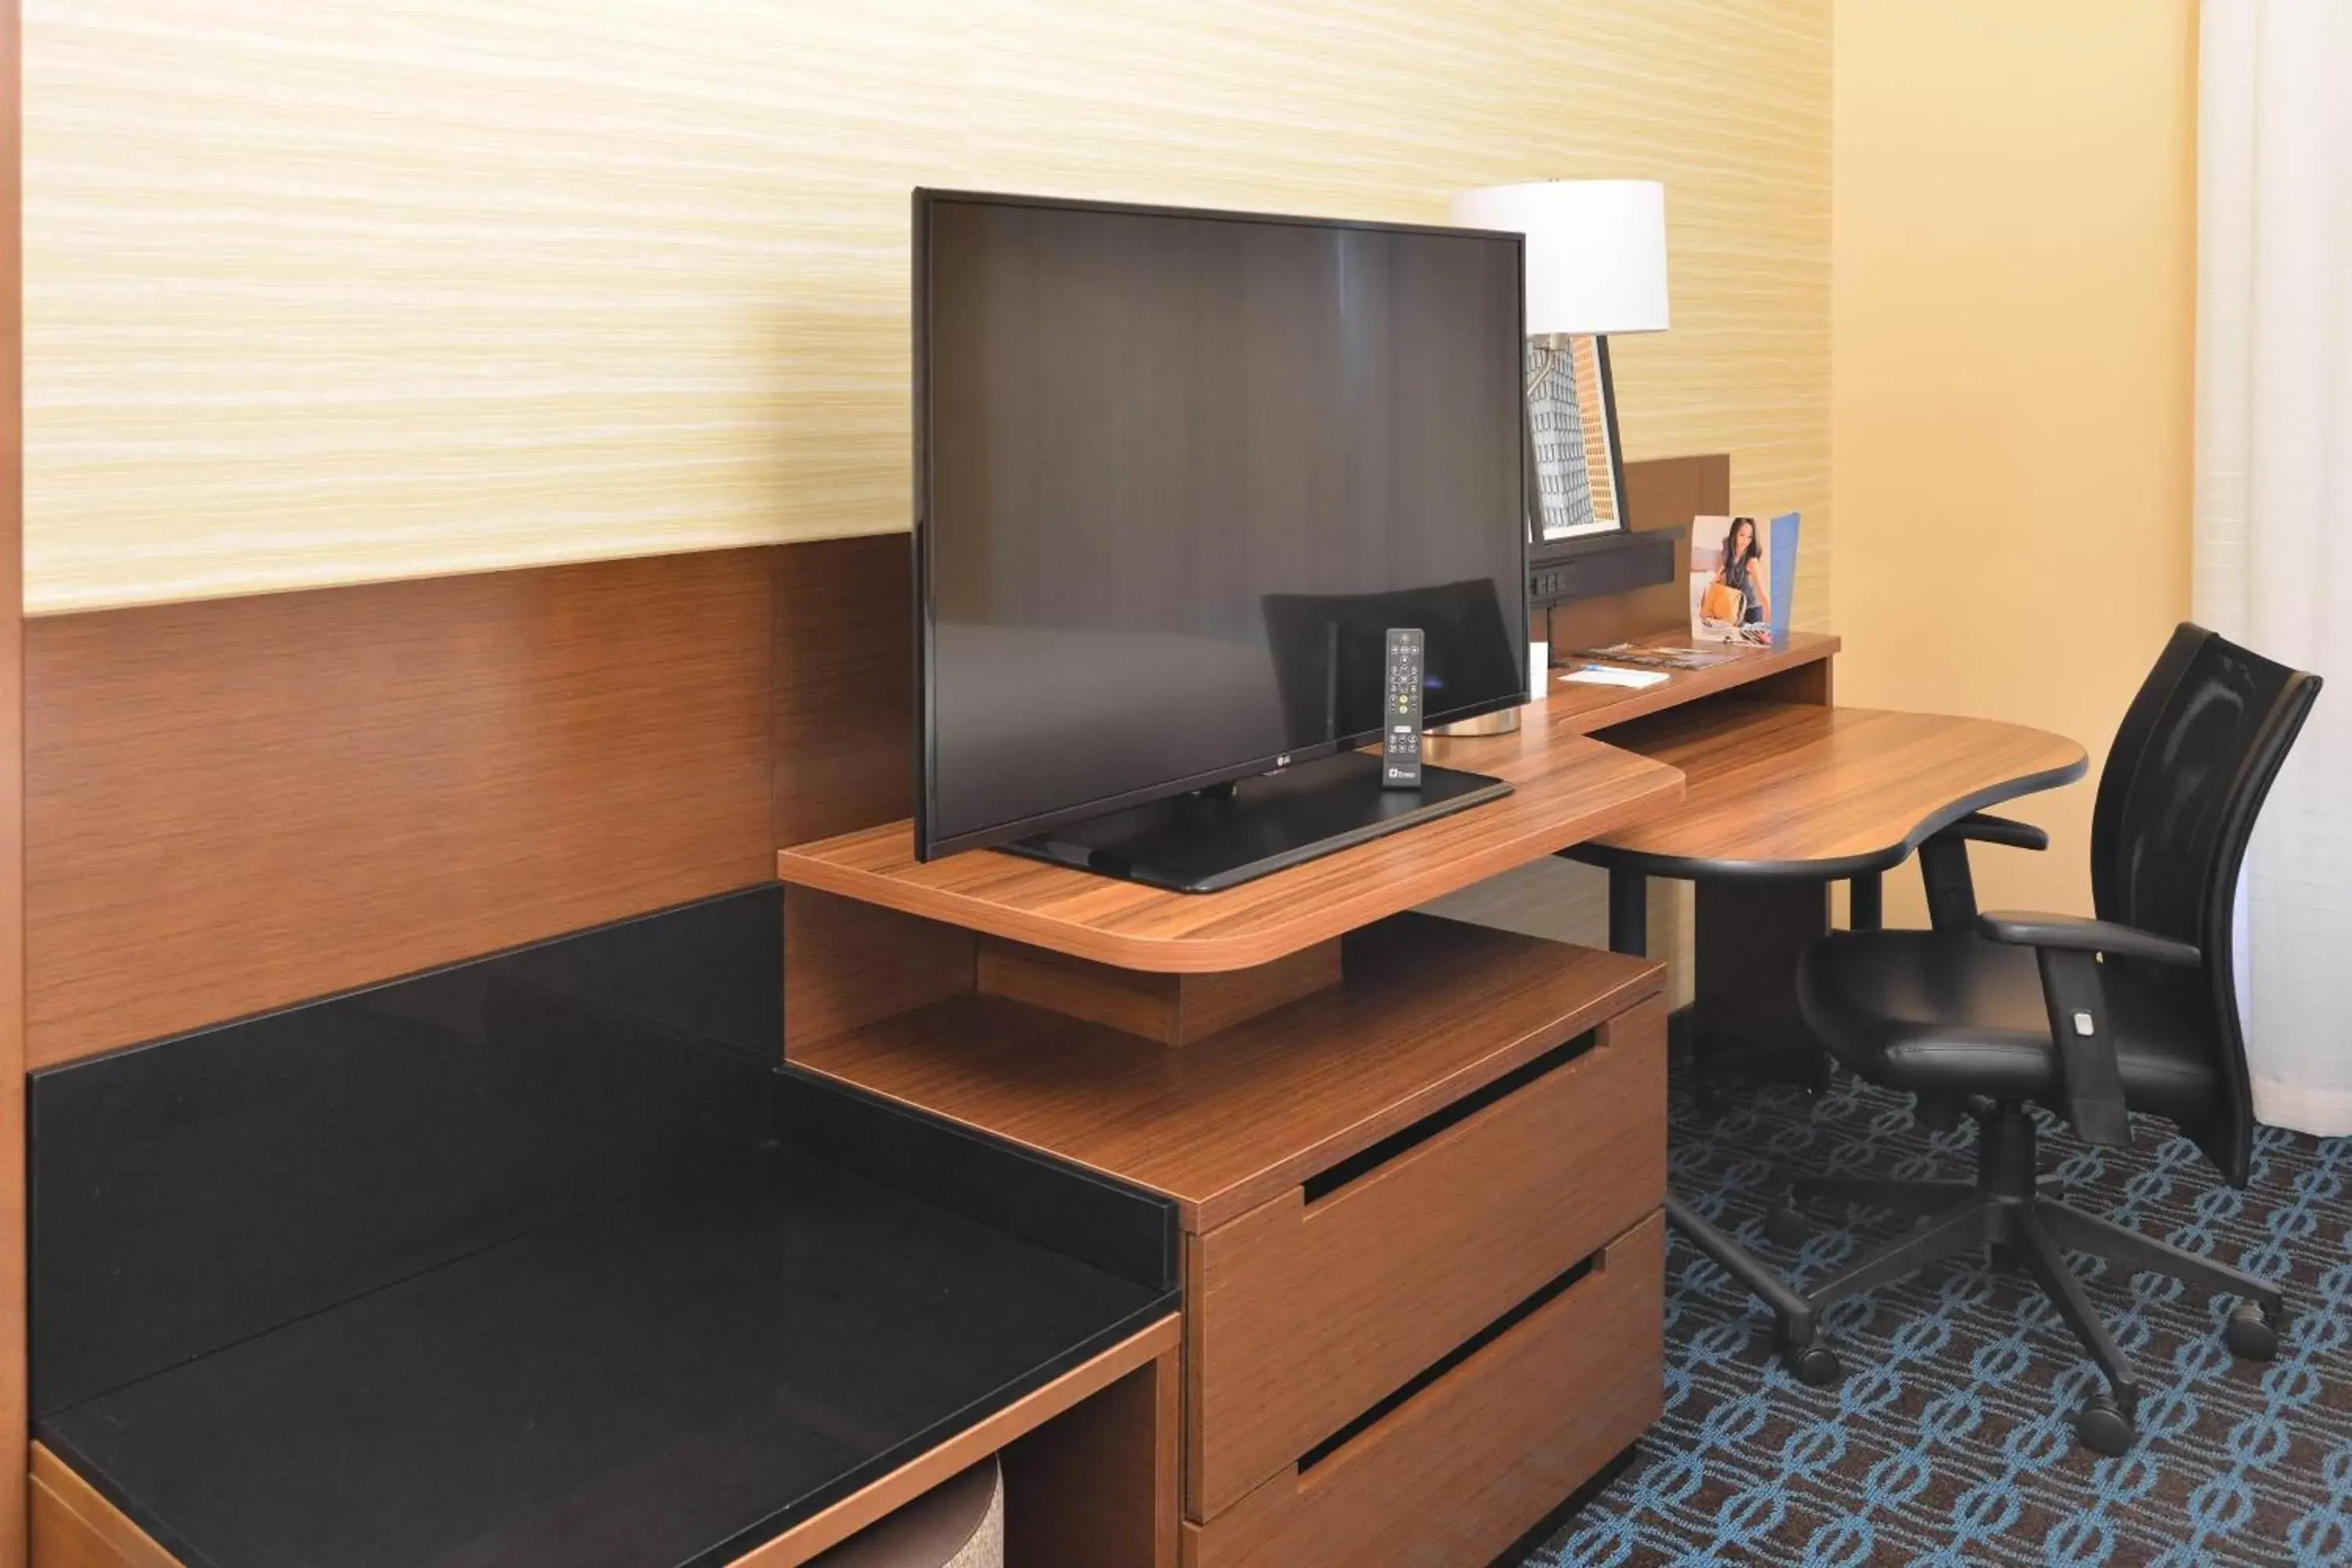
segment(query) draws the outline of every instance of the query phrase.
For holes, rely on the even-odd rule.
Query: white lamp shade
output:
[[[1459,226],[1519,232],[1526,237],[1526,330],[1528,334],[1594,335],[1664,331],[1670,327],[1664,185],[1654,181],[1543,181],[1461,193],[1452,202],[1452,220]]]

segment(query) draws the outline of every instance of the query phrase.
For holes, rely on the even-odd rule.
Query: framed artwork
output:
[[[1527,343],[1528,489],[1530,496],[1529,537],[1538,542],[1574,538],[1623,530],[1622,473],[1606,338],[1596,336],[1531,337]]]

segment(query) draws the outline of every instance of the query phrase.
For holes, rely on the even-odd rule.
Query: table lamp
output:
[[[1622,467],[1606,340],[1610,334],[1664,331],[1669,323],[1664,185],[1648,180],[1542,181],[1473,190],[1454,197],[1451,219],[1461,226],[1517,232],[1526,236],[1525,289],[1531,536],[1539,542],[1623,530]]]

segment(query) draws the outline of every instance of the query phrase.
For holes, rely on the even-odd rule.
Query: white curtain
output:
[[[2259,824],[2240,892],[2239,970],[2257,1115],[2265,1121],[2324,1134],[2352,1133],[2352,0],[2204,0],[2201,17],[2194,604],[2197,620],[2272,658],[2321,674],[2328,682]]]

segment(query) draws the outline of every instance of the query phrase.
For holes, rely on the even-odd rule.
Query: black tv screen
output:
[[[1386,627],[1417,626],[1426,632],[1424,721],[1440,724],[1527,700],[1520,237],[1514,235],[920,191],[915,199],[916,585],[919,611],[917,853],[927,859],[1360,744],[1377,732]]]

